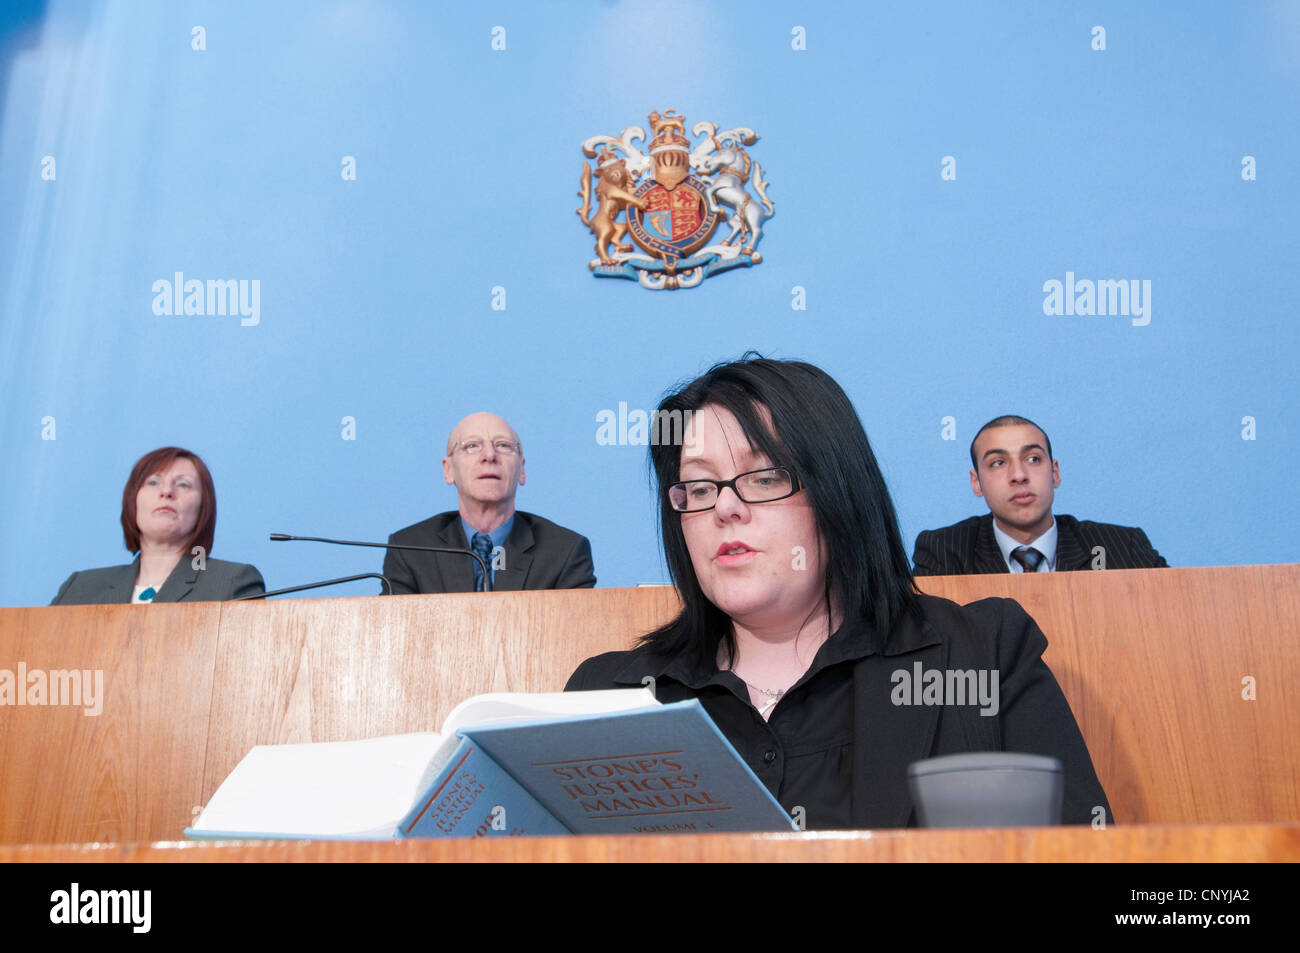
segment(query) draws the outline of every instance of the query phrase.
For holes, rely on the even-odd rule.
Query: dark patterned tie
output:
[[[1023,567],[1025,573],[1034,573],[1044,558],[1043,554],[1033,547],[1021,546],[1012,551],[1011,557]]]
[[[482,559],[490,572],[492,543],[489,535],[476,532],[471,542],[471,550]],[[474,568],[476,585],[475,591],[485,591],[483,571],[476,561]]]

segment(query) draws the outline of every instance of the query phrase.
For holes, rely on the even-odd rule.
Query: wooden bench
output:
[[[102,670],[102,713],[86,715],[81,705],[0,706],[0,844],[135,842],[179,839],[195,813],[253,744],[348,739],[437,728],[452,705],[479,691],[559,691],[576,664],[597,652],[626,647],[677,609],[673,589],[647,588],[162,605],[0,609],[0,671]],[[988,596],[1014,596],[1036,618],[1050,640],[1047,657],[1076,715],[1119,823],[1158,824],[1296,822],[1300,815],[1300,565],[925,578],[924,591],[965,602]]]

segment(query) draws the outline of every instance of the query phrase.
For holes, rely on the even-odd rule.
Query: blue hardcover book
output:
[[[795,823],[739,756],[697,701],[691,700],[652,708],[528,725],[475,727],[461,733],[504,768],[535,802],[572,833],[595,834],[795,830]]]
[[[472,741],[462,736],[450,760],[398,824],[396,832],[397,837],[470,837],[563,834],[569,832],[501,767]]]
[[[408,837],[479,837],[587,833],[794,830],[793,822],[721,734],[697,701],[661,706],[646,689],[536,695],[487,695],[467,700],[449,715],[442,734],[413,734],[347,742],[255,746],[220,787],[186,836],[196,839],[242,838],[382,839]]]

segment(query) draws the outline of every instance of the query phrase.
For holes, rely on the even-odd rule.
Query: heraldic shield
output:
[[[671,271],[675,269],[678,260],[684,258],[704,244],[711,235],[718,220],[717,212],[709,209],[705,193],[706,185],[696,177],[688,175],[671,190],[655,178],[645,182],[633,193],[647,202],[645,211],[634,205],[628,210],[629,230],[636,244],[653,256],[663,259]]]
[[[579,195],[584,203],[576,212],[596,237],[596,258],[588,266],[596,276],[634,279],[644,287],[657,290],[694,287],[713,274],[741,266],[750,267],[763,261],[756,248],[763,231],[763,222],[774,214],[762,168],[745,150],[759,139],[754,130],[740,127],[719,132],[715,123],[699,122],[692,129],[692,135],[707,137],[693,148],[684,131],[685,117],[668,110],[649,114],[652,136],[646,155],[634,144],[645,139],[645,130],[634,126],[624,129],[621,137],[595,136],[582,143],[584,156],[594,160],[596,212],[592,214],[593,168],[584,162]],[[707,245],[725,214],[731,232],[720,244]],[[757,200],[746,190],[751,181],[757,194]],[[623,241],[629,233],[636,246]]]

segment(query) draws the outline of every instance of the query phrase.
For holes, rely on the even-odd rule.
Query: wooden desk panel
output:
[[[1254,825],[1250,826],[1136,826],[1097,831],[1087,828],[1037,828],[910,831],[870,831],[798,834],[641,835],[614,837],[562,837],[471,840],[376,842],[305,841],[52,845],[0,845],[0,862],[137,862],[146,863],[359,862],[408,863],[441,862],[656,862],[660,863],[735,862],[1232,862],[1300,862],[1300,825]]]
[[[174,840],[252,744],[346,739],[436,728],[456,701],[477,692],[559,690],[578,662],[602,651],[626,647],[677,609],[672,589],[648,588],[574,591],[289,600],[247,603],[0,609],[0,667],[104,669],[106,706],[99,717],[82,716],[80,709],[0,707],[0,843]],[[1119,822],[1230,823],[1300,821],[1300,638],[1300,565],[930,578],[923,589],[963,602],[991,595],[1015,597],[1035,616],[1051,641],[1047,657],[1078,719]],[[1242,701],[1241,678],[1256,678],[1256,701]]]
[[[212,603],[180,604],[144,607],[106,606],[13,609],[0,611],[0,668],[16,671],[20,661],[30,670],[102,670],[103,678],[102,714],[86,715],[82,706],[0,707],[0,843],[152,839],[164,832],[180,832],[190,819],[192,806],[203,804],[202,769],[208,733],[213,664],[217,648],[220,605]]]
[[[1300,625],[1300,565],[926,578],[921,581],[926,591],[967,603],[980,595],[1015,597],[1034,617],[1049,639],[1047,659],[1073,709],[1119,823],[1176,823],[1257,822],[1300,819],[1300,731]],[[1242,699],[1244,676],[1255,678],[1255,701]]]

